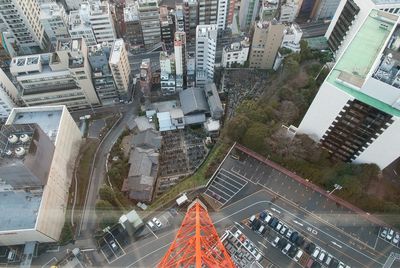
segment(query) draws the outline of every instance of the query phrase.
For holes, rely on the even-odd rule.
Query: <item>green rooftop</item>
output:
[[[373,9],[337,63],[327,79],[327,81],[342,90],[351,95],[355,98],[369,105],[392,115],[400,117],[400,111],[381,101],[367,95],[356,89],[361,87],[365,80],[373,64],[384,46],[387,39],[396,22],[395,16],[384,13]]]

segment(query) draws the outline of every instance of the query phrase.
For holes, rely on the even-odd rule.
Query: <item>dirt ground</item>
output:
[[[129,134],[131,135],[126,136],[123,138],[121,143],[122,149],[124,153],[125,158],[126,157],[129,157],[129,155],[131,147],[131,142],[133,135],[134,134]]]

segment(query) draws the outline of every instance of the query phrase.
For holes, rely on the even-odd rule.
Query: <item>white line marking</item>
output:
[[[56,263],[58,261],[56,257],[54,257],[51,259],[46,263],[42,266],[42,268],[46,267],[48,264],[54,260]]]
[[[146,224],[147,229],[151,231],[150,232],[156,237],[157,240],[158,238],[158,236],[152,231],[150,227]]]

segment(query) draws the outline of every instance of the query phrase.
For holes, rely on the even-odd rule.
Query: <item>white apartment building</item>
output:
[[[341,55],[330,73],[325,80],[298,128],[297,133],[307,134],[329,151],[334,158],[347,162],[364,163],[376,163],[382,170],[400,156],[400,143],[398,138],[400,131],[400,74],[398,68],[400,61],[398,54],[400,47],[400,34],[399,16],[379,10],[373,9],[364,21]]]
[[[26,56],[16,57],[11,60],[10,71],[13,76],[14,82],[17,86],[20,96],[27,106],[52,105],[57,105],[62,104],[67,106],[70,110],[74,110],[92,107],[101,104],[94,89],[91,77],[91,71],[87,55],[87,48],[83,39],[75,39],[66,41],[59,41],[56,52]]]
[[[400,0],[342,0],[339,4],[325,35],[328,41],[329,47],[335,52],[336,58],[340,57],[362,24],[369,14],[372,9],[376,9],[395,14],[400,14]]]
[[[112,15],[110,9],[108,1],[92,0],[91,1],[82,3],[80,7],[80,14],[84,21],[88,22],[93,30],[97,43],[101,43],[106,42],[112,43],[116,39],[116,35],[113,23]]]
[[[247,60],[250,48],[250,43],[247,37],[246,39],[241,41],[242,42],[235,42],[223,48],[222,57],[222,62],[221,60],[222,67],[227,68],[233,67],[232,66],[232,64],[244,65]]]
[[[178,91],[182,90],[185,86],[184,80],[187,72],[186,67],[186,57],[187,59],[186,50],[186,33],[184,32],[175,32],[174,43],[175,64],[176,70],[176,88]]]
[[[230,0],[218,0],[217,20],[217,24],[218,30],[225,30],[227,26],[227,16],[228,16]]]
[[[29,242],[49,243],[58,241],[65,221],[65,215],[68,203],[68,194],[72,179],[74,164],[79,151],[81,136],[79,129],[65,106],[44,106],[40,107],[17,108],[13,109],[6,123],[0,131],[1,148],[0,167],[2,178],[0,201],[0,234],[1,238],[0,245],[20,245]]]
[[[161,90],[164,96],[165,95],[170,95],[175,93],[176,92],[175,83],[176,83],[175,78],[175,59],[174,54],[168,55],[168,53],[163,51],[161,52],[160,53],[160,66],[161,72],[160,76],[161,80]]]
[[[40,9],[38,1],[14,0],[4,0],[0,2],[0,28],[2,32],[7,32],[7,40],[6,42],[17,47],[10,51],[16,54],[11,56],[39,53],[48,46],[48,43],[44,36],[44,30],[40,22]]]
[[[260,20],[269,21],[275,18],[276,20],[277,18],[279,6],[279,1],[277,0],[262,0],[261,2],[261,6],[259,10],[259,16]]]
[[[97,44],[96,38],[93,30],[89,22],[84,20],[81,16],[79,10],[75,10],[70,12],[69,17],[69,33],[72,39],[83,38],[84,38],[85,42],[88,46],[93,46]]]
[[[47,2],[40,5],[41,12],[40,13],[40,21],[43,26],[45,32],[50,40],[51,44],[54,46],[56,45],[58,40],[69,37],[68,26],[68,16],[65,11],[63,6],[55,2]]]
[[[300,5],[298,0],[287,0],[286,3],[285,3],[281,5],[280,14],[280,19],[279,19],[281,22],[290,23],[294,21],[297,16],[298,13],[300,8]]]
[[[294,23],[290,24],[292,25],[287,25],[284,30],[284,33],[282,42],[281,47],[284,47],[289,49],[293,51],[294,52],[300,52],[301,48],[300,47],[300,43],[303,33],[298,24]]]
[[[214,74],[215,56],[216,52],[217,38],[218,30],[217,25],[198,25],[196,31],[196,87],[204,87],[207,82],[213,82]]]
[[[142,29],[142,33],[145,47],[150,48],[155,45],[161,42],[160,22],[159,15],[159,9],[157,0],[139,0],[139,4],[138,8],[140,21]]]
[[[128,59],[128,53],[127,53],[123,39],[117,39],[113,44],[110,56],[109,62],[110,66],[118,92],[119,92],[120,96],[128,96],[130,93],[130,83],[129,85],[131,72],[130,65]]]

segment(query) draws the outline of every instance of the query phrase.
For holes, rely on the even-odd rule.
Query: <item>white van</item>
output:
[[[147,224],[151,229],[154,229],[155,227],[154,223],[152,221],[148,221]]]
[[[287,254],[291,247],[291,245],[289,242],[284,249],[282,251],[283,254]]]
[[[265,227],[264,225],[261,225],[257,232],[260,234],[262,233]]]
[[[294,261],[298,262],[301,257],[302,257],[303,253],[303,251],[301,250],[299,250],[293,259],[294,259]]]

